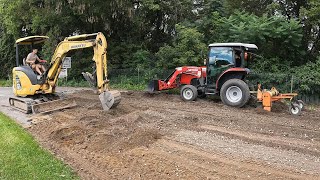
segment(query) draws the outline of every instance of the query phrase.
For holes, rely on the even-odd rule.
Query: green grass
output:
[[[12,81],[10,80],[0,80],[0,87],[11,87],[12,85]]]
[[[78,80],[72,79],[68,80],[64,79],[59,79],[58,82],[58,88],[59,86],[62,87],[90,87],[87,81],[83,80]]]
[[[79,179],[77,175],[73,172],[71,168],[65,165],[46,150],[42,149],[32,137],[31,135],[4,114],[0,113],[0,179]]]
[[[137,83],[133,80],[128,78],[118,79],[120,78],[112,80],[111,79],[110,85],[112,89],[118,89],[129,90],[133,90],[142,91],[147,89],[147,83],[143,82]],[[87,81],[83,80],[78,80],[72,79],[67,81],[64,79],[60,79],[58,82],[58,86],[63,87],[90,87]]]
[[[147,85],[145,84],[135,84],[135,85],[128,83],[118,83],[116,84],[110,84],[111,88],[114,89],[130,90],[141,91],[143,91],[147,89]]]
[[[113,77],[110,82],[110,85],[112,89],[117,89],[130,90],[143,91],[147,89],[147,84],[148,86],[149,81],[143,78],[134,77],[126,76],[122,75],[124,76]]]

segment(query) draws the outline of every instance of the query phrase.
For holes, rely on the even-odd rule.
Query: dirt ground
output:
[[[65,161],[84,179],[320,179],[320,110],[307,110],[299,117],[289,115],[282,105],[275,106],[271,113],[251,107],[239,109],[228,107],[209,99],[201,99],[194,102],[183,102],[178,95],[161,94],[149,95],[142,92],[134,92],[122,93],[122,102],[117,108],[107,112],[102,111],[98,97],[90,91],[83,91],[72,95],[76,100],[78,107],[47,115],[34,117],[35,124],[28,129],[43,146]]]

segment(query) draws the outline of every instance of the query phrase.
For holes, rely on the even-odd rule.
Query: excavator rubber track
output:
[[[23,100],[19,98],[9,98],[9,102],[10,106],[11,107],[26,114],[28,114],[32,113],[32,105],[34,102],[34,101],[30,99],[26,100]]]
[[[43,114],[61,110],[76,107],[77,105],[74,99],[63,98],[61,99],[55,100],[51,100],[43,101],[43,99],[39,99],[21,98],[9,98],[9,103],[11,107],[24,113],[29,114],[36,114],[43,113]]]

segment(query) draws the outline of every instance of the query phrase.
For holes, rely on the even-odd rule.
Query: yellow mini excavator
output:
[[[64,41],[60,42],[56,48],[46,72],[41,76],[37,74],[34,70],[23,61],[23,65],[20,65],[19,54],[19,46],[26,45],[33,47],[34,45],[42,43],[49,38],[46,36],[32,36],[19,39],[16,42],[16,59],[17,67],[13,68],[13,90],[15,97],[8,98],[11,106],[26,113],[38,113],[47,112],[53,110],[58,110],[75,106],[75,101],[68,101],[68,98],[63,98],[55,93],[57,83],[64,59],[68,52],[81,49],[89,48],[93,48],[94,53],[93,58],[95,65],[94,73],[91,74],[87,72],[82,74],[86,80],[97,89],[102,106],[104,110],[109,110],[109,109],[117,106],[121,100],[120,92],[116,91],[109,91],[109,81],[107,78],[107,42],[105,36],[99,32],[100,33],[78,35],[65,38]],[[55,102],[53,107],[52,106],[51,102]],[[54,109],[48,109],[49,106]]]

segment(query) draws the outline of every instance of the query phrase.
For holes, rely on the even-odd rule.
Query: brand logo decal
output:
[[[80,45],[75,45],[71,46],[71,49],[76,49],[83,48],[87,45],[83,44],[78,44]]]

